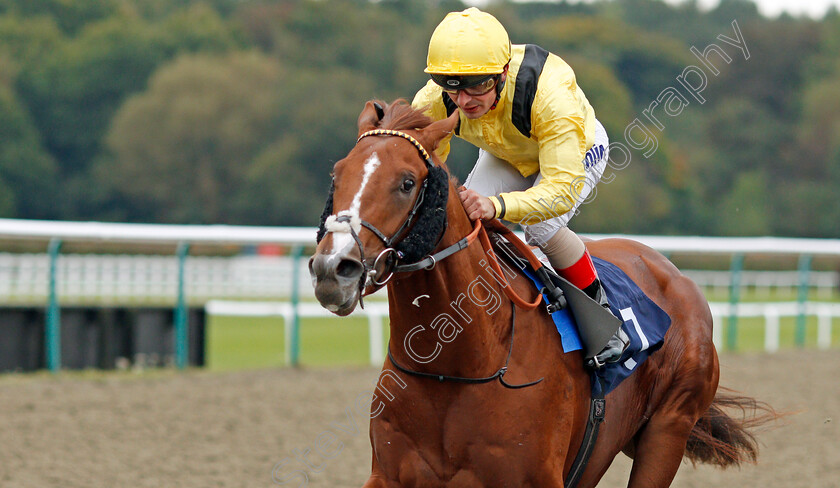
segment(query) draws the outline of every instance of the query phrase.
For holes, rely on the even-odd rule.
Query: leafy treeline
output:
[[[361,0],[0,0],[0,216],[16,218],[279,225],[314,225],[322,207],[331,167],[353,145],[356,118],[367,98],[411,98],[427,77],[422,73],[429,34],[447,12],[465,7],[457,1]],[[537,43],[567,59],[613,140],[631,151],[629,156],[613,148],[615,166],[573,223],[579,231],[606,232],[840,237],[840,17],[835,11],[820,21],[788,18],[765,19],[748,0],[723,0],[716,9],[702,13],[694,1],[671,7],[658,0],[606,0],[592,4],[492,2],[488,7],[508,28],[514,43]],[[474,159],[475,149],[458,143],[449,162],[455,173],[464,178]]]

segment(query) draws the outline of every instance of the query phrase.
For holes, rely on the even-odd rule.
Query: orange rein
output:
[[[464,249],[473,243],[477,237],[485,252],[490,257],[489,261],[492,268],[498,277],[505,277],[498,262],[498,258],[491,245],[486,229],[481,220],[476,220],[473,229],[462,241],[466,241],[466,245],[460,246],[456,244],[450,247],[458,246],[456,252]],[[526,257],[534,269],[539,269],[543,265],[534,255],[528,246],[524,243],[511,231],[495,219],[486,223],[499,233],[505,235],[506,239]],[[514,304],[526,310],[531,310],[537,307],[542,301],[543,297],[540,292],[533,302],[528,302],[516,293],[511,286],[503,285],[503,292],[512,300]],[[431,270],[438,261],[431,259],[431,266],[422,269]],[[453,254],[448,252],[447,256]]]
[[[495,253],[489,240],[486,229],[481,220],[476,220],[474,229],[467,237],[468,242],[471,243],[478,237],[483,249],[492,259],[488,260],[495,273],[500,277],[505,276],[498,262],[498,258]],[[500,233],[505,235],[509,242],[515,246],[529,261],[537,270],[542,264],[536,258],[526,244],[521,241],[515,234],[506,227],[494,220],[492,224],[493,228]],[[538,294],[534,302],[528,302],[517,294],[514,290],[512,286],[503,286],[504,293],[513,301],[515,305],[527,310],[531,310],[537,307],[542,301],[542,294]]]

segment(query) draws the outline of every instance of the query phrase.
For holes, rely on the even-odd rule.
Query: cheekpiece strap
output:
[[[384,135],[400,137],[409,141],[417,148],[428,167],[435,167],[429,154],[419,141],[418,141],[412,136],[406,133],[400,131],[388,129],[375,129],[366,132],[360,135],[357,140],[357,143],[367,136],[373,136]]]

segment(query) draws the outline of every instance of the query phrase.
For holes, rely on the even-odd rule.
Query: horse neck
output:
[[[397,277],[389,286],[389,303],[391,323],[391,352],[400,361],[416,365],[418,358],[434,357],[425,369],[451,375],[479,376],[487,373],[507,352],[510,329],[511,306],[501,287],[487,267],[487,256],[477,238],[470,246],[437,263],[432,270],[423,270]],[[437,250],[443,249],[464,238],[474,229],[462,206],[454,187],[450,185],[449,203],[447,207],[447,228]]]

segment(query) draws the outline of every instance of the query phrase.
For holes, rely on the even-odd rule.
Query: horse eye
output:
[[[412,179],[408,178],[404,180],[403,181],[400,190],[405,193],[409,193],[415,186],[416,182]]]

